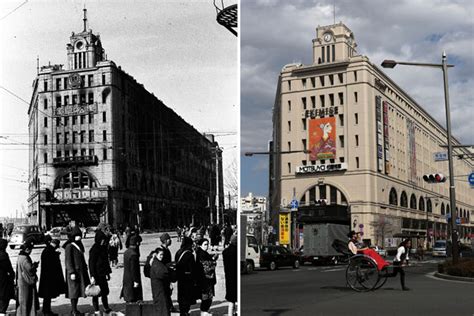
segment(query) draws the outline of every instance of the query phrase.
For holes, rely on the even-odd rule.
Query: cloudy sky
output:
[[[199,131],[215,133],[220,146],[224,148],[224,167],[239,159],[238,154],[239,95],[238,86],[238,38],[216,22],[216,11],[211,1],[205,0],[159,1],[129,1],[15,0],[1,0],[0,6],[0,121],[0,216],[8,216],[27,207],[28,155],[28,121],[27,110],[32,91],[32,83],[36,75],[36,60],[39,55],[40,65],[53,64],[66,64],[66,45],[72,32],[82,32],[83,4],[87,4],[89,28],[100,35],[107,57],[121,67]]]
[[[378,65],[385,59],[434,63],[441,63],[442,50],[446,50],[448,61],[456,66],[449,70],[449,87],[451,111],[452,133],[462,144],[474,144],[474,0],[363,0],[299,1],[241,0],[241,153],[248,151],[266,151],[272,132],[272,111],[279,72],[285,64],[296,62],[310,65],[312,58],[312,40],[317,26],[334,24],[333,3],[336,9],[336,22],[341,21],[353,31],[360,55],[368,56],[372,63]],[[442,71],[435,69],[398,66],[384,71],[440,123],[445,127],[445,116]],[[262,195],[268,195],[268,156],[245,157],[241,154],[241,196],[251,192]]]

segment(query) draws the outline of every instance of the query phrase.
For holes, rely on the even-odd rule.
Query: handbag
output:
[[[101,291],[100,287],[98,285],[94,285],[90,284],[86,286],[85,292],[86,296],[90,297],[99,296]]]

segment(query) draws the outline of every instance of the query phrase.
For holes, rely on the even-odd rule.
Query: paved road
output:
[[[276,271],[269,271],[261,270],[251,275],[242,275],[241,286],[242,315],[270,315],[274,316],[285,315],[402,315],[439,315],[474,316],[474,283],[451,281],[434,278],[432,274],[436,269],[436,260],[428,260],[421,263],[416,263],[406,269],[406,282],[411,291],[401,291],[400,281],[399,277],[388,280],[384,287],[377,291],[364,293],[355,292],[347,287],[345,283],[345,266],[304,266],[299,269],[283,268]]]
[[[215,315],[223,315],[227,313],[227,308],[228,304],[225,300],[225,280],[223,266],[222,255],[220,255],[218,260],[216,272],[217,278],[217,283],[215,287],[216,296],[215,297],[210,311]],[[112,268],[111,280],[109,283],[110,292],[109,297],[109,304],[114,311],[119,312],[113,314],[122,315],[125,311],[125,303],[119,296],[121,288],[123,273],[123,269],[120,265],[119,268]],[[150,251],[160,245],[159,236],[162,234],[142,234],[143,241],[140,247],[140,257],[141,265],[143,265],[146,258]],[[65,298],[63,295],[58,298],[53,300],[52,305],[53,312],[65,315],[70,312],[70,300]],[[79,301],[79,311],[86,313],[93,313],[92,298],[81,298]],[[146,278],[142,275],[144,301],[151,301],[152,297],[150,279]],[[31,256],[33,261],[39,261],[44,246],[37,245],[33,251]],[[173,257],[176,252],[179,248],[176,233],[169,233],[172,237],[172,244],[170,248]],[[86,262],[88,262],[89,250],[93,243],[92,235],[91,238],[84,239],[83,242],[85,249]],[[15,270],[19,249],[13,250],[7,248],[10,258]],[[191,315],[200,315],[199,305],[193,305],[191,311]],[[172,296],[173,302],[176,308],[178,308],[177,299],[177,290],[175,289]],[[15,308],[14,301],[10,301],[8,312],[13,313]],[[122,264],[123,253],[126,249],[122,249],[119,253],[119,265]],[[64,249],[61,248],[61,256],[63,271],[64,274]],[[218,252],[222,253],[222,245]],[[41,267],[38,270],[38,275]],[[142,272],[144,267],[141,267]],[[176,289],[176,283],[174,285]]]

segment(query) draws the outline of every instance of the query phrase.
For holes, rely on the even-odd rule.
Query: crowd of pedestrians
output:
[[[41,272],[38,280],[38,271],[39,262],[33,262],[30,256],[34,245],[32,238],[25,240],[18,255],[16,272],[13,268],[9,256],[6,251],[7,240],[0,238],[0,316],[5,314],[11,300],[16,300],[17,315],[36,315],[40,307],[39,298],[42,298],[42,311],[44,315],[56,315],[51,308],[51,300],[63,294],[71,301],[71,315],[81,315],[78,306],[79,299],[92,295],[92,304],[96,313],[100,314],[99,297],[106,315],[112,311],[108,302],[110,276],[113,272],[112,267],[118,268],[118,252],[122,247],[121,232],[102,225],[98,225],[94,238],[94,243],[89,250],[89,259],[86,263],[84,246],[82,240],[84,234],[78,226],[71,224],[67,240],[62,246],[65,252],[64,271],[61,265],[60,240],[45,236],[45,247],[41,255]],[[180,248],[173,257],[170,250],[171,238],[168,233],[161,234],[159,240],[160,245],[147,256],[143,272],[144,276],[150,279],[153,301],[157,315],[169,315],[173,312],[179,312],[173,306],[171,297],[176,284],[179,309],[180,315],[189,315],[190,308],[200,300],[201,315],[208,315],[215,295],[217,261],[219,257],[217,250],[223,236],[224,242],[223,256],[226,288],[226,300],[230,302],[230,314],[234,313],[237,296],[237,238],[230,224],[221,229],[216,223],[207,227],[185,227],[177,229]],[[140,246],[142,239],[137,226],[125,229],[125,244],[126,250],[123,255],[123,276],[120,296],[126,303],[139,304],[143,299],[143,288],[140,265]],[[100,290],[95,292],[97,285]],[[208,233],[209,239],[204,237]]]

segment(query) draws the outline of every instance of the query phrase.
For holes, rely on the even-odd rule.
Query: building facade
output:
[[[67,49],[67,65],[50,65],[41,67],[33,84],[33,93],[28,113],[30,142],[28,215],[31,222],[46,228],[63,225],[72,219],[87,226],[95,225],[100,221],[117,226],[138,224],[145,228],[168,228],[193,223],[207,223],[223,210],[224,204],[222,169],[222,152],[212,135],[203,135],[194,128],[112,61],[106,60],[100,37],[86,28],[87,20],[84,16],[84,30],[79,33],[72,33]]]
[[[388,245],[397,241],[392,238],[395,234],[418,235],[423,242],[448,238],[448,214],[454,213],[449,208],[449,186],[447,182],[435,184],[424,182],[423,174],[441,173],[448,175],[448,161],[434,161],[434,154],[446,150],[439,146],[446,144],[446,131],[433,117],[365,56],[358,54],[354,35],[348,27],[341,23],[318,27],[313,42],[313,60],[311,65],[290,64],[283,67],[279,77],[273,115],[273,138],[271,145],[274,152],[294,152],[270,156],[270,198],[273,226],[277,227],[278,213],[288,211],[291,200],[297,200],[299,204],[293,231],[296,235],[304,222],[326,222],[345,223],[352,229],[363,233],[363,237],[373,244]],[[461,240],[465,241],[474,236],[474,197],[467,181],[467,176],[474,168],[472,160],[454,159],[454,175],[466,175],[462,181],[456,181],[456,213],[460,224],[457,228]],[[460,154],[469,152],[465,149],[455,149]],[[453,144],[460,144],[454,138]]]

